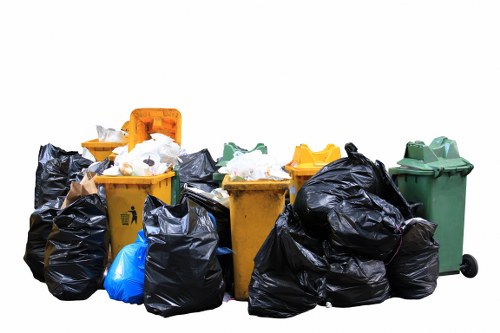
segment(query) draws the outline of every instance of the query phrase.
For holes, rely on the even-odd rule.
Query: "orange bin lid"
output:
[[[177,109],[169,108],[140,108],[132,111],[128,127],[128,135],[129,139],[128,146],[130,152],[135,146],[138,143],[151,139],[150,133],[160,133],[171,137],[177,144],[181,145],[182,127],[182,119],[181,114]]]

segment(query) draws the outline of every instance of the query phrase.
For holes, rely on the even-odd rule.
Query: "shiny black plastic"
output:
[[[433,293],[437,285],[437,279],[439,275],[439,246],[433,236],[436,229],[437,225],[420,218],[414,218],[405,222],[403,226],[404,230],[401,247],[387,268],[389,278],[391,285],[393,296],[412,299],[417,299],[425,297]]]
[[[412,217],[410,206],[402,196],[387,173],[383,164],[379,162],[374,163],[358,152],[354,144],[347,144],[346,149],[348,157],[337,160],[324,167],[315,175],[298,191],[294,206],[303,223],[303,226],[307,233],[318,238],[332,240],[337,247],[345,248],[349,253],[371,259],[384,260],[388,257],[398,244],[401,233],[400,226],[406,218]]]
[[[36,172],[35,197],[34,207],[36,208],[51,200],[55,199],[59,196],[63,196],[67,194],[69,190],[72,181],[80,182],[83,176],[81,171],[93,162],[83,157],[75,151],[66,151],[49,143],[49,144],[40,147],[38,158],[38,164]]]
[[[293,208],[288,206],[278,219],[273,230],[255,257],[255,267],[249,289],[249,313],[253,315],[276,317],[290,317],[312,308],[317,304],[330,304],[335,307],[349,307],[382,302],[392,296],[408,298],[422,298],[434,292],[438,275],[438,246],[433,238],[435,224],[413,217],[413,208],[403,197],[387,173],[383,164],[378,161],[374,163],[358,152],[354,144],[347,144],[345,148],[349,156],[326,165],[299,190]]]
[[[191,200],[203,207],[214,216],[216,223],[216,228],[219,239],[218,247],[232,248],[231,238],[230,215],[229,209],[217,201],[202,195],[192,190],[188,187],[184,187],[181,193],[181,202],[189,198]],[[223,272],[226,291],[232,295],[234,295],[234,285],[233,262],[232,254],[225,255],[217,256]]]
[[[54,220],[54,227],[48,237],[45,253],[44,268],[45,278],[49,291],[60,300],[83,300],[89,297],[102,286],[105,271],[107,264],[109,240],[108,222],[105,208],[97,194],[93,194],[79,198],[64,209],[60,210]]]
[[[254,259],[254,269],[249,287],[248,313],[252,315],[282,318],[294,316],[313,308],[323,299],[325,290],[325,276],[328,269],[328,264],[322,253],[321,241],[307,236],[303,230],[298,216],[294,215],[292,206],[288,205],[284,211],[278,218],[274,227]]]
[[[213,180],[213,173],[217,170],[216,163],[213,159],[208,149],[203,149],[198,152],[186,155],[180,156],[182,162],[179,167],[180,183],[182,189],[186,183],[192,186],[200,189],[206,192],[210,192],[214,189],[218,187],[218,183]]]
[[[224,284],[222,271],[216,257],[216,249],[218,242],[218,236],[206,209],[189,199],[176,206],[168,206],[159,199],[149,195],[146,199],[144,210],[144,230],[148,243],[148,251],[146,256],[144,290],[144,303],[147,311],[165,317],[216,308],[222,304],[224,292]]]
[[[329,302],[333,307],[349,307],[383,302],[385,300],[390,297],[390,287],[389,282],[386,277],[386,269],[383,261],[365,258],[356,256],[349,253],[344,253],[330,244],[330,242],[324,241],[325,255],[329,264],[329,270],[326,279],[326,285],[325,302]]]
[[[23,259],[29,267],[34,277],[41,282],[45,282],[44,271],[44,260],[46,243],[53,226],[53,220],[62,204],[65,198],[66,197],[61,197],[49,201],[34,211],[30,217],[30,228],[28,232],[28,236],[25,253]]]

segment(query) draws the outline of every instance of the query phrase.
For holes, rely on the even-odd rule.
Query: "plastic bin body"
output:
[[[172,179],[171,184],[171,205],[175,205],[179,204],[182,190],[180,186],[180,181],[179,166],[175,166],[173,169],[175,175]]]
[[[81,146],[89,150],[90,153],[95,157],[96,161],[102,161],[108,158],[112,161],[116,155],[111,152],[118,147],[127,145],[128,139],[124,141],[120,142],[100,142],[97,138],[92,140],[86,141],[81,143]]]
[[[235,299],[240,300],[248,300],[248,288],[253,270],[254,266],[254,258],[260,248],[272,229],[279,214],[283,211],[285,203],[285,194],[289,185],[289,180],[279,181],[266,180],[258,181],[231,181],[227,175],[223,180],[222,187],[229,192],[230,212],[231,236],[233,255]]]
[[[466,194],[466,176],[473,170],[473,165],[458,155],[458,149],[454,141],[441,137],[436,139],[428,147],[419,141],[408,143],[404,159],[398,162],[402,167],[389,168],[389,171],[404,196],[408,201],[422,204],[417,211],[417,215],[439,225],[434,236],[440,245],[439,254],[439,271],[441,275],[454,274],[459,273],[462,262],[464,233],[464,225]]]
[[[254,151],[259,150],[264,154],[267,154],[267,146],[262,143],[257,143],[253,149],[249,150],[240,147],[233,142],[229,142],[224,144],[223,155],[221,159],[217,162],[216,166],[221,167],[226,166],[228,161],[232,160],[236,154],[241,153],[249,153]],[[220,186],[225,175],[218,172],[213,173],[213,180],[218,182]]]
[[[181,145],[182,129],[182,119],[181,114],[177,109],[155,108],[140,108],[132,111],[128,125],[129,133],[129,144],[128,148],[130,152],[135,146],[138,143],[151,139],[150,133],[162,133],[172,138],[177,144]]]
[[[292,161],[285,166],[285,170],[290,174],[292,178],[289,190],[290,196],[290,203],[294,203],[296,195],[299,190],[307,180],[308,180],[314,175],[324,166],[340,158],[340,148],[332,144],[328,144],[322,151],[314,152],[305,144],[301,144],[300,146],[296,146]]]
[[[114,259],[123,246],[133,243],[137,236],[138,231],[143,229],[143,209],[146,196],[149,194],[154,196],[169,204],[171,203],[171,178],[175,175],[173,171],[164,174],[153,176],[136,177],[132,176],[95,176],[96,183],[104,185],[106,196],[108,216],[111,238],[112,259]]]

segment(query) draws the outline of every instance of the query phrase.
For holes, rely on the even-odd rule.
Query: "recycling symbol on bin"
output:
[[[122,225],[126,225],[137,224],[137,220],[138,216],[134,206],[131,206],[129,211],[120,214],[121,219],[121,223]],[[131,216],[131,221],[130,219]]]

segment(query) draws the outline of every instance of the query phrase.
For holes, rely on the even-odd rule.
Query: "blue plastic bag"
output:
[[[115,258],[109,269],[104,282],[104,287],[111,299],[122,301],[126,303],[138,304],[142,304],[144,299],[144,270],[147,251],[147,242],[143,230],[139,230],[136,242],[123,247]]]

